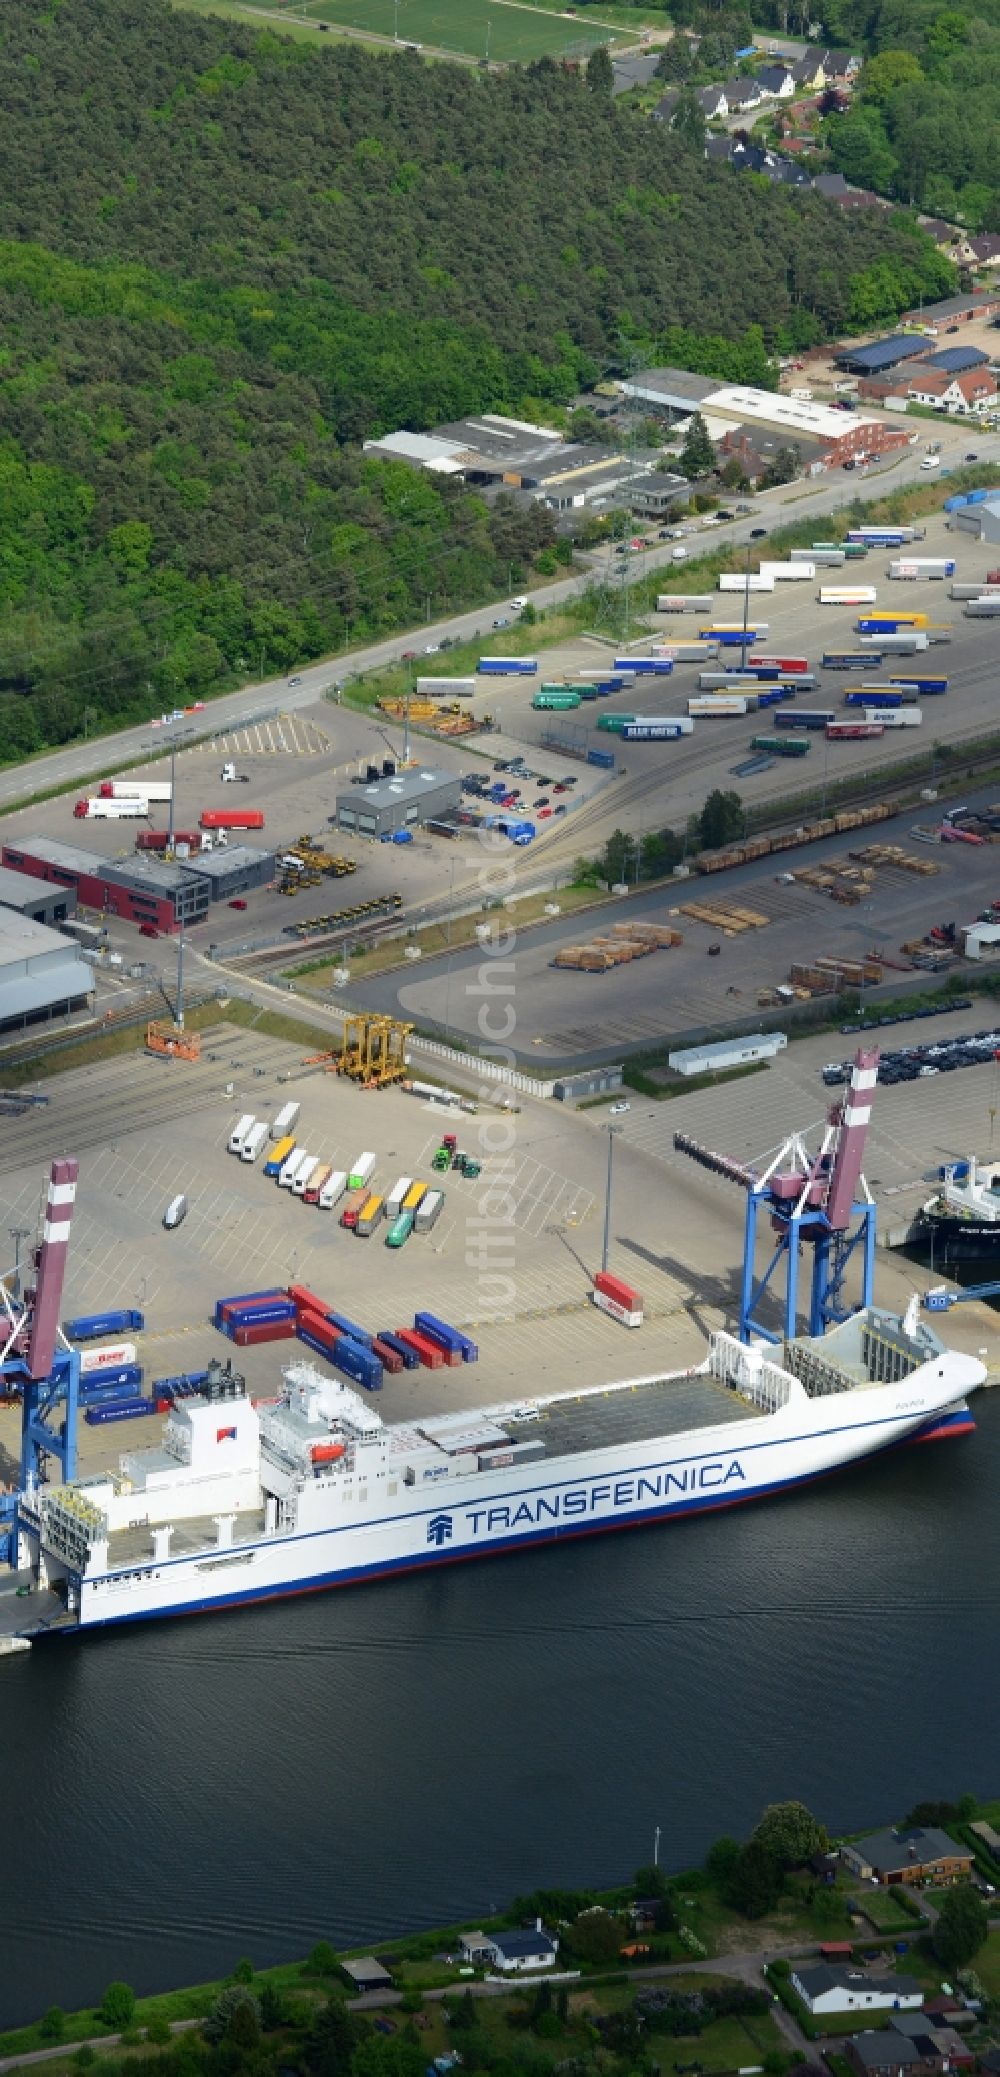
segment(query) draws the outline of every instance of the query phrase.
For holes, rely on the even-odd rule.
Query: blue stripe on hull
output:
[[[89,1618],[81,1629],[109,1628],[140,1621],[152,1621],[178,1616],[227,1611],[251,1603],[297,1597],[304,1594],[360,1584],[382,1577],[518,1551],[542,1543],[561,1542],[604,1533],[667,1522],[678,1517],[746,1505],[831,1476],[846,1468],[846,1464],[757,1487],[752,1492],[718,1499],[695,1499],[631,1514],[623,1519],[609,1519],[571,1528],[556,1524],[510,1537],[501,1537],[455,1551],[428,1549],[424,1553],[362,1567],[341,1569],[284,1587],[262,1587],[226,1597],[186,1602],[154,1610],[147,1609],[101,1619]],[[975,1424],[966,1408],[935,1418],[902,1443],[888,1443],[883,1451],[974,1430]]]

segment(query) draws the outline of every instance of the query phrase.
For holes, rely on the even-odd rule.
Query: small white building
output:
[[[787,1035],[779,1031],[744,1036],[668,1053],[668,1064],[674,1071],[684,1076],[694,1076],[718,1072],[772,1058],[788,1047]]]
[[[559,1940],[546,1933],[539,1918],[533,1928],[512,1930],[489,1934],[479,1931],[462,1934],[460,1942],[463,1958],[468,1962],[494,1968],[505,1974],[525,1973],[554,1966]]]
[[[790,1984],[811,2015],[820,2016],[856,2011],[919,2009],[923,2002],[923,1991],[916,1979],[903,1975],[877,1975],[826,1964],[820,1964],[791,1971]]]

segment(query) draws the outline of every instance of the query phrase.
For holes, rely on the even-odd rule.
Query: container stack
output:
[[[245,1294],[217,1301],[214,1318],[215,1326],[239,1347],[255,1346],[262,1343],[294,1338],[296,1331],[296,1307],[285,1290],[274,1290]]]

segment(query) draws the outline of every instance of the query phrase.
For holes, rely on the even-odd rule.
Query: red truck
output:
[[[199,819],[201,829],[206,830],[240,829],[259,830],[264,829],[264,812],[259,809],[204,809]]]

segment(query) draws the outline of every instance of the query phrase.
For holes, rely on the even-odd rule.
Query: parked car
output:
[[[517,596],[510,600],[511,611],[522,612],[528,603],[527,596]]]
[[[973,462],[977,460],[977,455],[976,451],[968,451],[965,456],[965,462]]]
[[[621,1115],[630,1111],[630,1102],[627,1100],[618,1100],[609,1107],[609,1116]]]
[[[140,934],[147,938],[158,939],[161,934],[157,927],[149,923],[143,923],[139,925]]]
[[[245,899],[241,898],[234,898],[229,901],[228,906],[234,910],[243,911],[247,910],[247,903]]]
[[[492,630],[497,631],[507,629],[510,623],[508,618],[501,616],[494,619],[492,623]]]

